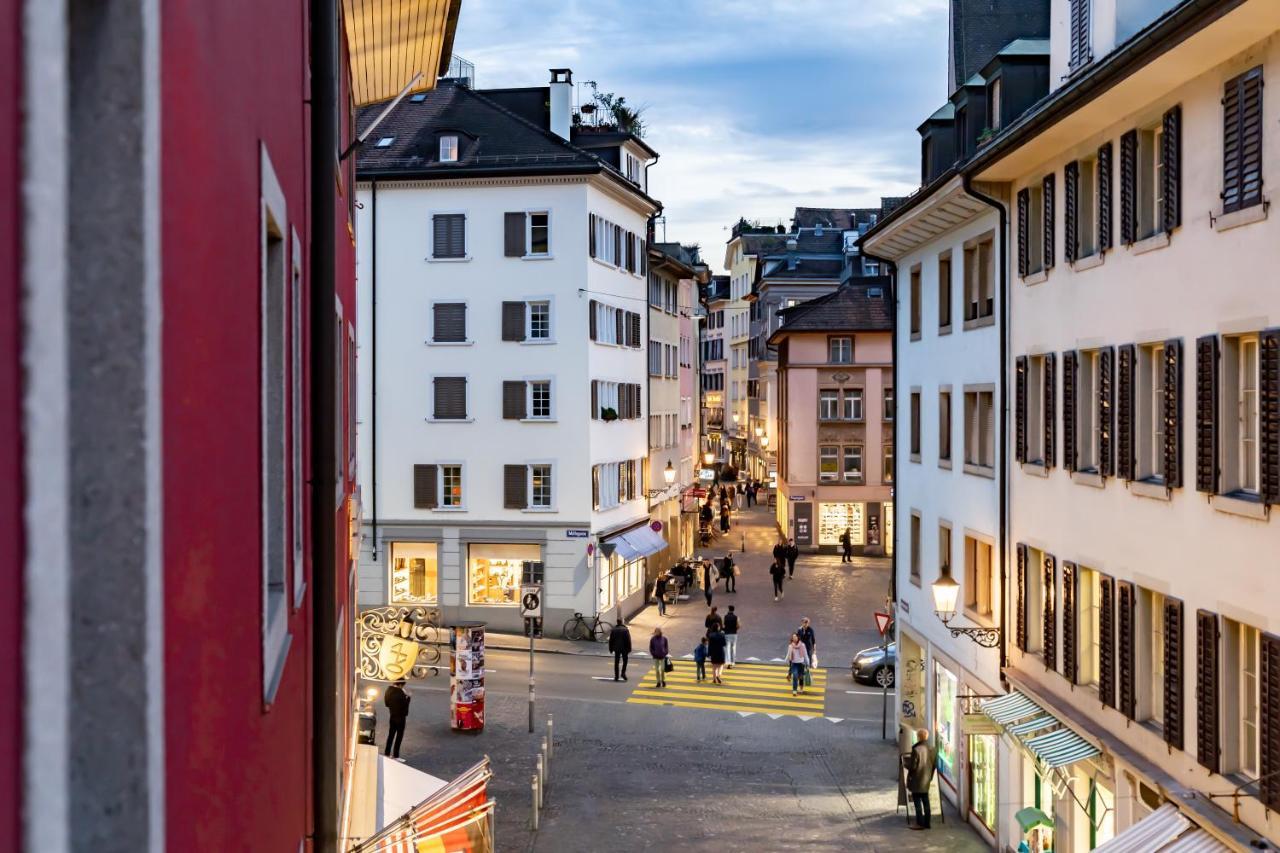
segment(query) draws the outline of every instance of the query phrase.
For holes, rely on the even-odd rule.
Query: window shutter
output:
[[[1214,773],[1220,772],[1219,692],[1219,643],[1217,614],[1204,610],[1197,610],[1196,687],[1197,717],[1196,725],[1197,759],[1200,764]]]
[[[1280,503],[1280,328],[1272,328],[1261,331],[1259,348],[1260,484],[1260,490],[1263,501],[1268,504]]]
[[[598,390],[599,380],[591,380],[590,387],[590,399],[591,411],[590,415],[591,419],[599,419],[600,413]]]
[[[1017,462],[1026,462],[1027,452],[1026,420],[1027,416],[1027,371],[1028,361],[1026,356],[1018,356],[1015,362],[1015,457]]]
[[[1089,35],[1090,31],[1090,6],[1091,0],[1071,0],[1070,13],[1070,44],[1069,67],[1073,71],[1090,61]]]
[[[633,384],[633,391],[635,406],[635,412],[634,417],[639,418],[643,417],[642,404],[642,386],[639,384]]]
[[[437,465],[413,465],[413,485],[414,507],[421,509],[433,509],[438,506],[437,483]]]
[[[1078,574],[1076,563],[1063,560],[1062,567],[1063,588],[1062,593],[1062,674],[1074,685],[1078,679],[1077,630]]]
[[[1129,130],[1120,139],[1120,195],[1121,243],[1125,245],[1132,244],[1136,239],[1137,207],[1137,130]]]
[[[1097,150],[1097,224],[1099,253],[1112,249],[1112,163],[1113,147],[1111,142],[1107,142]]]
[[[1045,553],[1043,557],[1042,570],[1042,613],[1043,617],[1042,646],[1043,657],[1046,669],[1056,670],[1057,662],[1056,584],[1056,559],[1053,555]]]
[[[1164,677],[1163,692],[1164,724],[1163,731],[1165,742],[1176,749],[1184,750],[1184,660],[1183,637],[1183,603],[1176,599],[1166,599],[1163,612],[1164,628]]]
[[[1029,242],[1028,238],[1029,222],[1029,205],[1030,199],[1029,190],[1024,188],[1017,193],[1017,208],[1018,272],[1019,276],[1025,278],[1029,271]]]
[[[503,301],[502,306],[501,332],[503,341],[513,341],[517,342],[525,340],[525,330],[526,322],[525,318],[526,304],[522,301]]]
[[[433,342],[466,342],[466,307],[465,303],[436,303],[432,306],[433,312]]]
[[[642,344],[641,333],[641,315],[635,312],[631,312],[630,317],[631,347],[640,348]]]
[[[1109,476],[1112,472],[1113,455],[1112,451],[1113,419],[1113,351],[1111,347],[1103,347],[1098,352],[1098,374],[1097,401],[1099,425],[1097,464],[1099,474],[1103,477]]]
[[[511,509],[523,509],[527,507],[527,467],[523,465],[509,465],[504,465],[504,508]]]
[[[1069,263],[1073,263],[1077,259],[1079,242],[1078,223],[1079,185],[1079,164],[1077,160],[1065,165],[1064,174],[1064,260]]]
[[[1055,408],[1056,386],[1056,362],[1054,353],[1049,353],[1044,356],[1043,407],[1043,423],[1044,437],[1043,464],[1046,469],[1053,467],[1055,463],[1056,441],[1056,415]]]
[[[1119,710],[1131,719],[1136,719],[1136,679],[1135,588],[1131,582],[1119,582],[1117,601],[1117,661],[1116,665],[1118,680]]]
[[[1135,346],[1131,344],[1119,346],[1118,352],[1116,386],[1116,476],[1128,481],[1135,479],[1134,427],[1135,360]]]
[[[526,406],[527,387],[525,381],[504,381],[502,385],[503,395],[503,418],[520,420],[527,417]]]
[[[591,258],[597,258],[596,230],[596,220],[597,218],[595,214],[589,214],[588,228],[589,232],[589,253]]]
[[[621,310],[615,310],[614,314],[615,326],[615,342],[619,345],[624,345],[626,332],[625,312]]]
[[[613,245],[614,251],[613,256],[615,266],[622,266],[622,229],[616,225],[611,226]]]
[[[1218,335],[1205,335],[1196,340],[1196,489],[1211,494],[1218,492]]]
[[[1265,807],[1271,810],[1280,810],[1280,637],[1270,634],[1263,634],[1261,638],[1260,659],[1261,676],[1259,709],[1260,713],[1260,768],[1259,795]]]
[[[1181,105],[1174,105],[1163,115],[1161,140],[1162,162],[1163,230],[1169,232],[1180,225],[1181,197]]]
[[[600,495],[600,465],[594,465],[591,470],[592,480],[592,502],[593,508],[598,510],[601,504]]]
[[[460,258],[465,257],[465,214],[435,214],[433,218],[433,256],[437,258]]]
[[[1228,213],[1259,203],[1262,199],[1262,145],[1263,139],[1262,112],[1263,108],[1262,97],[1263,84],[1262,67],[1258,66],[1226,83],[1223,101],[1224,131],[1223,212]]]
[[[589,300],[589,338],[592,342],[598,340],[597,319],[597,302],[594,300]]]
[[[1063,429],[1063,469],[1073,472],[1077,470],[1078,457],[1076,412],[1076,385],[1078,365],[1077,351],[1065,351],[1063,355],[1063,374],[1062,378],[1063,392],[1062,407]]]
[[[1028,546],[1024,543],[1018,543],[1016,547],[1017,562],[1016,571],[1016,595],[1015,610],[1016,644],[1019,649],[1025,652],[1028,647],[1028,628],[1027,623],[1028,609],[1027,594]]]
[[[1043,178],[1043,244],[1044,269],[1048,270],[1054,266],[1056,257],[1055,244],[1055,197],[1056,175],[1051,173]]]
[[[1115,582],[1113,578],[1106,576],[1100,576],[1099,626],[1099,660],[1098,664],[1099,682],[1099,699],[1105,705],[1113,708],[1117,707],[1115,692],[1115,647],[1114,614]]]
[[[1164,382],[1163,415],[1164,423],[1164,481],[1167,488],[1179,488],[1183,485],[1182,478],[1181,452],[1182,442],[1181,369],[1181,339],[1171,339],[1165,342],[1163,350]]]
[[[525,253],[526,214],[522,212],[505,212],[504,217],[504,256],[509,257],[522,257]]]
[[[466,409],[466,379],[462,377],[435,377],[434,382],[434,419],[463,419],[467,418]]]

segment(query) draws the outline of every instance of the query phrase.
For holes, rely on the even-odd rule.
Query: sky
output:
[[[659,222],[658,239],[700,244],[704,260],[722,272],[729,229],[740,217],[788,226],[795,206],[836,207],[878,206],[880,196],[906,195],[919,185],[919,139],[915,129],[946,100],[947,0],[464,0],[453,51],[476,65],[476,88],[547,85],[550,67],[571,67],[575,83],[590,80],[644,108],[645,140],[662,156],[650,170],[650,193],[665,205],[665,230]]]

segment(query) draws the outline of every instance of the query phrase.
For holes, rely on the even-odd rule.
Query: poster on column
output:
[[[484,683],[485,637],[484,623],[469,623],[453,626],[453,653],[451,673],[450,725],[452,729],[462,731],[479,731],[483,729],[485,690]]]

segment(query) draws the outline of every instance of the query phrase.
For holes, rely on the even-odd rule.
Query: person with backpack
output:
[[[664,636],[661,628],[656,627],[653,631],[649,645],[649,652],[654,664],[655,678],[655,687],[661,688],[666,686],[666,668],[669,651],[668,641]]]
[[[785,561],[781,559],[774,561],[770,568],[770,573],[773,579],[774,601],[778,601],[780,597],[783,597],[783,584],[786,574]]]
[[[695,678],[695,682],[701,682],[706,680],[706,674],[705,663],[709,653],[708,636],[703,636],[699,644],[695,649],[693,655],[696,668]]]
[[[614,681],[628,680],[626,674],[629,655],[632,650],[632,645],[630,633],[624,621],[620,620],[611,630],[608,639],[608,649],[614,656]]]
[[[726,639],[726,662],[727,668],[732,669],[736,660],[736,650],[740,621],[733,605],[729,605],[724,618],[723,629]]]
[[[839,540],[842,547],[842,563],[852,563],[852,552],[851,529],[847,527],[841,535]]]

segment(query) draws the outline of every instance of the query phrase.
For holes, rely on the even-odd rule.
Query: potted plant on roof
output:
[[[601,410],[601,419],[607,422],[616,421],[618,418],[617,410],[612,407],[603,407]]]
[[[996,132],[993,128],[988,127],[983,129],[977,138],[977,143],[980,145],[984,145],[996,136]]]

